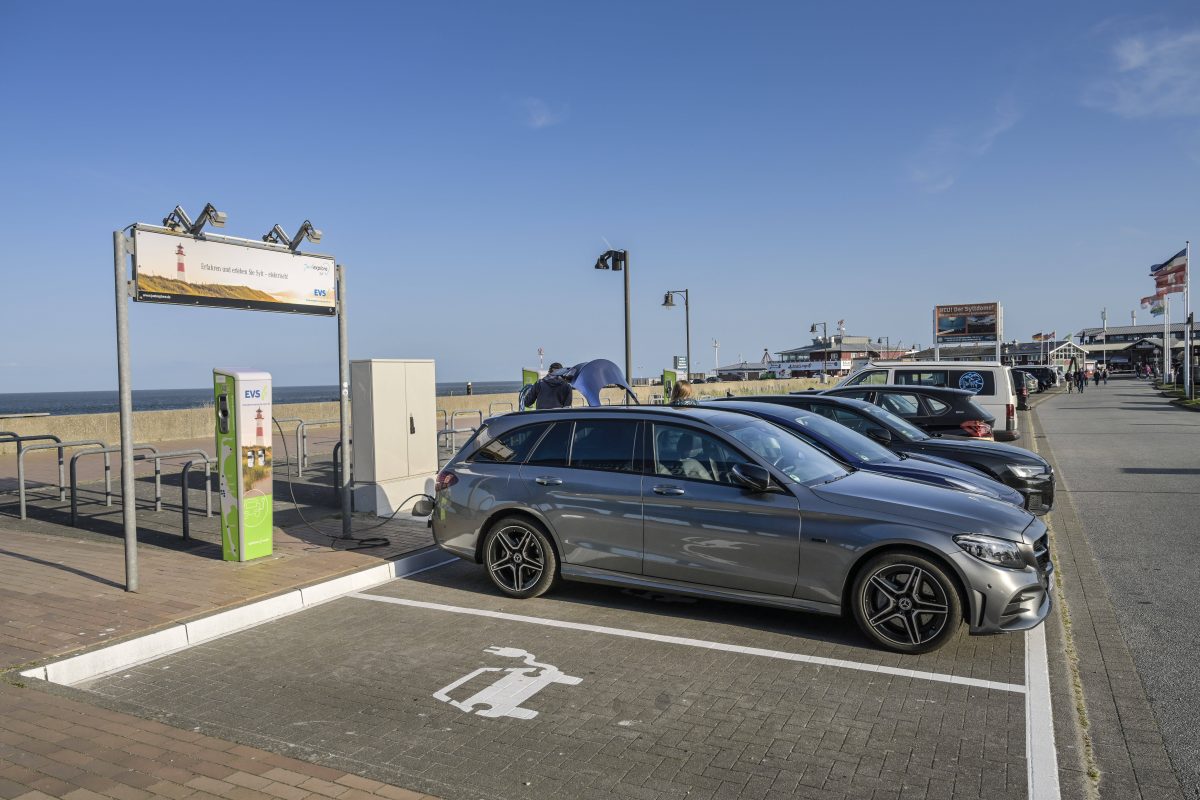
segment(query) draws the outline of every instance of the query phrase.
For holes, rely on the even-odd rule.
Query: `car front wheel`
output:
[[[518,598],[530,598],[539,596],[551,588],[557,576],[558,565],[555,552],[545,531],[533,521],[519,517],[506,517],[497,521],[489,530],[484,543],[484,564],[493,583],[505,594]]]
[[[911,553],[885,553],[870,560],[859,573],[852,592],[853,613],[861,630],[876,643],[896,652],[915,654],[932,651],[942,646],[957,630],[962,621],[961,601],[954,583],[944,569],[930,559]]]

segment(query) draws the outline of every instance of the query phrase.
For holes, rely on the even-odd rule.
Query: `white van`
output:
[[[865,384],[885,384],[946,387],[970,390],[975,393],[974,401],[999,420],[1005,420],[1003,431],[998,421],[994,437],[999,441],[1011,441],[1019,438],[1016,410],[1016,393],[1009,368],[994,361],[969,362],[957,361],[878,361],[868,363],[844,379],[838,386],[853,386]]]

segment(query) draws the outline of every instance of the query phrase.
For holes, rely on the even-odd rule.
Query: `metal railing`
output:
[[[496,407],[507,406],[507,410],[503,413],[511,413],[515,411],[515,408],[512,402],[508,401],[494,401],[489,404],[488,416],[494,416],[497,414]]]
[[[105,447],[104,443],[97,440],[83,440],[63,442],[56,436],[48,435],[40,438],[50,438],[56,440],[52,442],[34,444],[23,447],[17,454],[18,474],[19,512],[20,519],[26,520],[26,494],[24,460],[28,453],[36,450],[57,449],[58,453],[59,479],[59,502],[66,500],[64,480],[63,449],[70,447]],[[26,440],[30,437],[19,437]]]
[[[307,428],[325,425],[341,424],[339,419],[331,419],[327,420],[301,421],[297,426],[296,433],[297,455],[297,477],[302,477],[304,468],[308,465],[307,442]]]
[[[272,424],[278,424],[281,435],[284,435],[282,424],[285,423],[294,423],[301,424],[305,421],[301,418],[278,418],[272,417]],[[289,473],[290,469],[291,458],[289,453],[289,457],[286,463],[289,467]]]
[[[77,462],[82,456],[104,454],[105,507],[111,507],[111,474],[110,453],[118,453],[122,450],[120,445],[106,445],[98,448],[88,449],[72,455],[69,468],[70,478],[71,509],[70,522],[71,526],[75,526],[77,521],[78,495]],[[155,511],[160,510],[161,486],[160,478],[161,470],[156,462],[156,498],[160,499]],[[145,450],[157,455],[159,451],[156,446],[145,444],[135,444],[132,451]],[[135,456],[135,460],[146,460],[145,457]]]
[[[52,441],[61,444],[61,440],[58,436],[51,434],[22,435],[10,431],[0,432],[0,444],[15,443],[18,460],[18,481],[23,485],[24,481],[23,472],[23,464],[20,456],[24,449],[24,442]],[[63,452],[60,447],[58,452],[59,464],[59,472],[60,502],[66,498],[63,492],[64,475],[63,470]]]
[[[447,410],[439,408],[436,411],[440,418],[440,424],[438,427],[438,431],[448,430],[450,426],[449,421],[449,415]]]
[[[188,482],[190,471],[196,461],[190,459],[183,467],[181,474],[182,510],[182,537],[185,541],[190,539],[190,516],[189,489]],[[212,486],[211,461],[206,453],[202,455],[205,466],[205,485],[206,517],[212,517]]]
[[[457,449],[457,435],[461,433],[467,433],[474,434],[483,424],[484,415],[482,411],[476,410],[456,410],[450,414],[450,425],[451,427],[438,431],[438,436],[450,436],[450,449]],[[456,427],[457,419],[462,417],[477,417],[480,426],[461,428]]]

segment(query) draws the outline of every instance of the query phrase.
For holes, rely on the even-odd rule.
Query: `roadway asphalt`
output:
[[[1195,732],[1200,713],[1200,609],[1195,584],[1200,572],[1200,461],[1200,414],[1172,406],[1143,380],[1115,379],[1105,386],[1089,386],[1084,394],[1060,394],[1039,405],[1036,411],[1059,468],[1059,485],[1069,491],[1154,712],[1176,772],[1190,797],[1200,791],[1200,741]]]

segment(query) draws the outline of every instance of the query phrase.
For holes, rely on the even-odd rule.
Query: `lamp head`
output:
[[[811,333],[815,334],[817,329],[816,323],[813,323],[810,328],[810,333]]]
[[[671,308],[675,307],[675,305],[672,292],[665,292],[662,306],[667,308]]]

